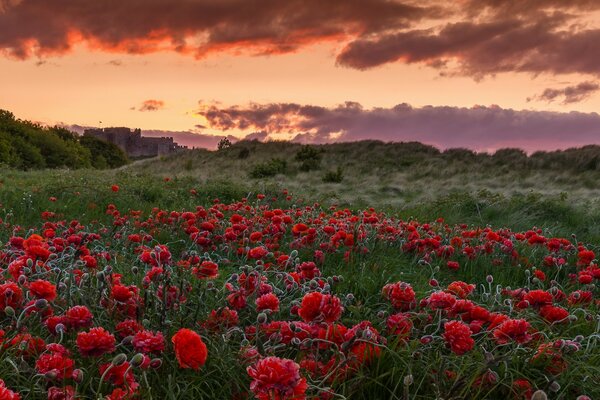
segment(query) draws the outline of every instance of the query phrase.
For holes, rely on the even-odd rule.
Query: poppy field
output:
[[[71,191],[28,198],[5,197],[0,209],[0,399],[299,399],[453,399],[476,398],[536,399],[600,399],[600,302],[598,248],[574,235],[554,235],[546,228],[513,229],[469,223],[449,223],[442,216],[424,221],[388,210],[356,209],[310,202],[284,190],[236,197],[201,196],[194,188],[171,192],[185,201],[147,208],[132,200],[131,187],[113,184],[95,188],[97,195]]]

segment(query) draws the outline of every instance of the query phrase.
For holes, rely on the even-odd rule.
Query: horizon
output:
[[[108,1],[73,3],[63,0],[49,4],[40,0],[0,0],[0,86],[0,107],[9,110],[19,118],[72,129],[113,126],[138,127],[152,136],[168,136],[187,146],[213,148],[220,139],[290,140],[305,143],[370,140],[389,142],[416,141],[443,149],[465,147],[482,153],[508,147],[522,148],[529,153],[539,150],[550,151],[600,143],[600,94],[600,3],[581,0],[540,2],[536,0],[478,1],[403,1],[367,0],[361,3],[265,0],[250,8],[243,0],[220,3],[205,1],[126,0],[116,5]]]

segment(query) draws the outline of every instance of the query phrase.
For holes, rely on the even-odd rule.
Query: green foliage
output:
[[[18,169],[27,170],[45,168],[64,168],[73,169],[94,167],[99,168],[113,168],[123,165],[128,162],[126,156],[118,147],[98,139],[82,138],[62,127],[46,128],[32,122],[16,119],[13,114],[5,110],[0,110],[0,165]]]
[[[255,178],[260,178],[271,177],[275,176],[279,174],[284,174],[287,168],[287,161],[277,158],[272,158],[270,161],[258,164],[254,166],[250,172],[250,177]]]
[[[126,155],[119,147],[112,143],[107,142],[91,136],[84,136],[80,138],[80,144],[84,147],[89,150],[92,160],[92,166],[99,169],[104,168],[114,168],[122,166],[128,163],[128,159]]]
[[[343,170],[339,165],[335,171],[329,171],[323,176],[322,181],[328,183],[341,183],[343,180]]]
[[[238,154],[238,159],[245,159],[249,157],[250,153],[250,149],[246,147],[242,147],[244,148],[241,148]]]
[[[295,154],[295,160],[300,162],[299,170],[306,172],[313,170],[316,170],[320,168],[321,155],[322,151],[317,148],[317,147],[309,145],[305,145]]]

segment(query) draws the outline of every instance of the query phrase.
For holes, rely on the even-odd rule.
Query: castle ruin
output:
[[[83,136],[91,136],[113,143],[125,151],[128,156],[132,158],[151,157],[161,155],[171,154],[181,150],[187,149],[187,147],[178,145],[172,137],[141,137],[141,129],[134,129],[133,132],[130,128],[122,127],[113,127],[109,128],[102,128],[86,129]]]

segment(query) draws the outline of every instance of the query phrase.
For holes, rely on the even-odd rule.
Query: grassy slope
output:
[[[285,142],[241,142],[227,149],[219,151],[196,150],[183,154],[138,162],[126,168],[131,171],[142,172],[173,177],[191,177],[202,180],[211,179],[222,179],[240,183],[248,182],[248,171],[257,164],[275,157],[287,160],[288,166],[286,174],[267,179],[253,180],[252,185],[260,188],[270,184],[276,184],[312,198],[335,201],[345,204],[364,206],[374,205],[400,207],[432,200],[453,192],[488,190],[506,195],[525,194],[534,191],[552,196],[567,195],[571,201],[581,202],[597,198],[600,193],[600,188],[597,184],[600,172],[594,171],[575,174],[559,167],[550,171],[528,168],[521,168],[509,160],[496,162],[490,158],[481,163],[441,156],[423,155],[405,145],[374,142],[343,143],[319,146],[323,150],[320,170],[305,172],[299,170],[299,163],[293,159],[302,145]],[[322,182],[322,177],[326,171],[334,170],[339,166],[344,170],[344,181],[340,184]],[[239,159],[241,148],[246,148],[250,151],[247,158]]]

